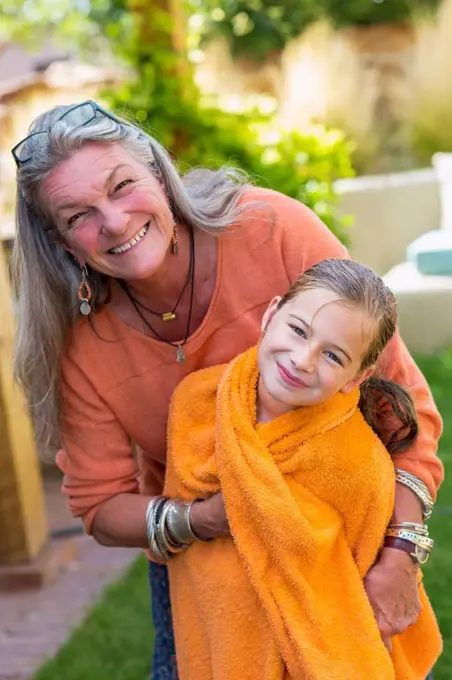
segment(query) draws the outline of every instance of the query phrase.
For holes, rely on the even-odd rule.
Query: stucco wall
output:
[[[404,261],[406,248],[412,241],[422,234],[440,226],[440,200],[438,184],[434,171],[429,169],[388,175],[359,177],[354,179],[337,181],[336,187],[340,197],[340,206],[342,211],[353,216],[354,224],[350,233],[351,241],[350,250],[354,258],[383,274],[395,265]]]

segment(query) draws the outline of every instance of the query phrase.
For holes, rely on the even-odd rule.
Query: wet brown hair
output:
[[[278,304],[278,309],[294,298],[301,292],[308,289],[321,288],[334,292],[344,303],[359,306],[368,314],[370,320],[369,341],[361,362],[360,371],[364,371],[375,365],[385,347],[394,335],[397,328],[398,313],[395,297],[378,274],[368,267],[347,259],[328,259],[320,262],[307,270],[295,280]],[[418,423],[414,402],[408,391],[398,384],[374,374],[361,385],[361,395],[359,405],[365,419],[382,441],[390,453],[398,453],[407,449],[418,436]],[[388,431],[388,427],[384,424],[388,417],[388,404],[392,410],[391,421],[395,420],[395,430]]]

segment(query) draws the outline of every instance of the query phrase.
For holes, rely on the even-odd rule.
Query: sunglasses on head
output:
[[[34,132],[28,135],[12,148],[11,152],[18,168],[31,159],[33,155],[31,152],[33,147],[42,140],[43,145],[46,143],[48,135],[56,123],[64,120],[75,129],[82,127],[90,123],[100,114],[112,120],[117,123],[121,124],[124,122],[93,101],[88,100],[67,109],[60,117],[56,119],[48,129],[44,131]],[[33,138],[33,145],[29,144]]]

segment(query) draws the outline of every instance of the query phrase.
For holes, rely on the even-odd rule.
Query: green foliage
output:
[[[109,0],[25,0],[0,0],[0,41],[18,41],[23,43],[31,50],[41,48],[44,43],[51,42],[61,46],[67,50],[88,48],[97,51],[99,47],[105,48],[101,35],[95,22],[91,21],[90,13],[106,6]]]
[[[450,81],[441,79],[433,88],[428,87],[426,92],[422,92],[417,96],[409,120],[405,123],[410,135],[411,151],[415,162],[421,165],[430,166],[432,155],[437,152],[452,152],[452,128],[450,124],[452,113],[452,89],[450,85]]]
[[[322,0],[321,4],[327,17],[337,26],[352,25],[371,25],[388,22],[409,22],[413,16],[419,12],[432,12],[438,8],[443,0],[348,0],[344,2],[340,0]]]
[[[113,96],[111,104],[114,108],[137,120],[167,148],[176,154],[182,171],[190,167],[199,166],[217,168],[226,165],[238,167],[249,173],[256,184],[276,190],[301,201],[313,209],[334,233],[345,243],[347,221],[337,215],[333,181],[339,178],[352,176],[350,143],[338,131],[328,131],[319,126],[308,132],[281,132],[273,130],[269,121],[256,124],[256,115],[247,114],[233,115],[214,108],[173,101],[174,106],[162,106],[156,96],[156,90],[149,92],[149,101],[145,101],[145,93],[141,79]],[[134,95],[136,89],[140,94],[137,103]]]
[[[332,183],[335,179],[352,175],[349,144],[340,133],[327,131],[319,127],[307,133],[281,133],[274,129],[271,119],[258,112],[236,114],[228,113],[204,102],[193,81],[191,70],[183,56],[176,53],[171,44],[172,26],[164,12],[154,9],[147,2],[147,9],[152,17],[152,37],[146,15],[141,13],[122,35],[125,57],[136,71],[138,77],[110,95],[111,107],[141,125],[157,138],[177,159],[182,170],[195,166],[219,167],[226,164],[242,168],[259,184],[279,191],[302,201],[312,208],[339,238],[345,241],[345,221],[337,216],[335,209],[335,198]]]
[[[13,28],[14,16],[18,14],[20,0],[4,0],[6,12],[0,23],[14,31],[14,37],[29,41],[33,26],[37,35],[44,35],[49,26],[56,37],[79,40],[81,45],[89,35],[97,45],[108,40],[115,48],[116,56],[129,65],[136,76],[124,84],[120,90],[108,95],[112,108],[146,128],[175,156],[182,170],[195,166],[219,167],[226,164],[242,168],[259,184],[279,191],[304,202],[316,212],[339,238],[345,240],[345,221],[336,215],[333,180],[352,175],[349,144],[338,132],[329,132],[319,127],[306,133],[283,133],[276,130],[271,118],[257,111],[238,114],[228,113],[204,102],[194,82],[192,70],[180,43],[176,40],[172,19],[161,0],[80,0],[27,0],[21,20]],[[295,10],[295,4],[286,7]]]
[[[439,124],[433,128],[429,123],[424,123],[420,121],[415,121],[411,126],[411,150],[414,163],[419,167],[430,166],[433,154],[440,152],[452,153],[452,131],[450,123],[452,111],[449,111],[447,117],[442,115],[439,111],[435,117]]]
[[[226,38],[232,53],[236,57],[244,55],[250,56],[256,60],[262,60],[270,53],[274,51],[280,51],[289,40],[301,34],[307,26],[320,17],[319,3],[315,0],[281,0],[277,2],[271,0],[205,0],[197,10],[203,15],[205,25],[203,33],[205,38],[221,36]]]
[[[226,37],[232,54],[237,57],[245,55],[259,61],[266,57],[268,53],[276,50],[280,51],[291,39],[301,35],[306,28],[318,19],[325,18],[336,26],[363,25],[372,25],[385,22],[407,22],[418,12],[437,10],[442,0],[280,0],[276,2],[272,0],[214,0],[205,0],[201,3],[192,0],[203,19],[204,27],[201,38],[205,41],[217,36]]]

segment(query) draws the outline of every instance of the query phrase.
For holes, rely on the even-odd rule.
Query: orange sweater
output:
[[[257,342],[262,316],[271,298],[286,291],[292,280],[304,270],[321,259],[346,256],[344,248],[312,212],[300,203],[275,192],[252,188],[245,198],[264,203],[243,217],[241,225],[219,240],[217,282],[210,308],[201,326],[188,340],[185,349],[187,359],[183,365],[176,362],[174,348],[145,335],[126,325],[106,305],[95,317],[96,335],[85,318],[73,328],[61,365],[63,400],[61,432],[64,449],[58,453],[57,462],[64,474],[63,490],[67,494],[73,514],[84,519],[86,531],[90,532],[95,513],[104,501],[122,492],[158,493],[162,490],[166,450],[166,430],[169,402],[175,386],[188,374],[198,369],[227,362]],[[386,376],[410,388],[416,400],[420,424],[420,436],[408,451],[396,457],[396,465],[421,477],[434,494],[442,479],[442,464],[435,454],[441,430],[441,421],[425,380],[400,340],[397,336],[389,345],[381,362],[381,369]],[[141,456],[134,456],[131,441],[138,446]]]

